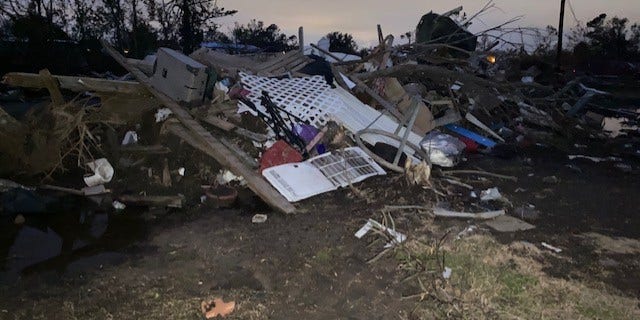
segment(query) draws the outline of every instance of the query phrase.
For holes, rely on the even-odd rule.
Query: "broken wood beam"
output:
[[[60,90],[58,82],[53,77],[47,68],[39,71],[39,75],[45,87],[49,91],[52,102],[56,105],[63,105],[65,102],[64,98]]]
[[[328,51],[321,48],[314,44],[310,44],[310,46],[329,56],[338,62],[342,62],[344,60],[342,59],[341,59],[332,53]]]
[[[92,91],[110,93],[139,94],[148,94],[147,90],[137,82],[131,81],[110,80],[98,78],[70,76],[65,76],[51,75],[59,84],[60,88],[76,92]],[[39,74],[14,72],[6,74],[3,78],[2,83],[10,86],[30,88],[47,88],[46,84]]]
[[[249,130],[239,127],[232,123],[214,116],[209,116],[202,119],[204,122],[214,126],[224,131],[233,133],[238,135],[260,143],[265,142],[268,138],[266,135],[253,132]]]
[[[113,58],[126,69],[160,101],[164,105],[171,110],[176,118],[187,128],[194,138],[207,147],[207,153],[211,156],[221,165],[227,168],[235,174],[244,178],[248,187],[274,209],[284,213],[294,213],[297,208],[290,203],[257,172],[249,167],[234,153],[229,149],[218,139],[213,136],[199,123],[194,119],[188,111],[173,100],[168,96],[152,87],[148,77],[141,71],[137,68],[133,67],[126,62],[126,58],[103,40],[102,45]]]

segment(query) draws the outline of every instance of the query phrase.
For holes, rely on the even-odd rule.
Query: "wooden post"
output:
[[[561,0],[560,12],[559,23],[558,34],[557,55],[557,63],[556,67],[557,71],[560,71],[561,67],[562,50],[563,42],[563,30],[564,18],[565,4],[566,0]]]
[[[379,23],[377,26],[377,30],[379,42],[379,45],[383,45],[384,43],[384,37],[382,31],[381,26]]]
[[[299,35],[298,34],[299,49],[302,54],[304,54],[304,35],[303,28],[304,27],[300,26],[298,31]]]
[[[57,82],[53,77],[51,73],[46,69],[42,69],[39,73],[45,86],[49,92],[51,97],[52,102],[56,105],[61,105],[65,103],[64,98],[61,93]]]

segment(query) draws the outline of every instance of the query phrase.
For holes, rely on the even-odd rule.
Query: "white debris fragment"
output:
[[[86,176],[83,178],[87,186],[91,187],[107,183],[111,181],[113,177],[114,173],[114,169],[106,158],[101,158],[86,164],[94,173],[94,174],[90,176]]]
[[[475,225],[471,225],[469,226],[457,234],[456,239],[457,240],[459,240],[470,235],[478,229],[479,228]]]
[[[200,198],[201,205],[202,204],[204,204],[206,202],[207,198],[207,196],[206,195],[202,195]]]
[[[450,278],[452,273],[452,269],[448,267],[445,267],[443,273],[442,271],[442,276],[444,279],[448,279]]]
[[[113,207],[117,210],[124,210],[126,207],[127,206],[123,203],[116,200],[114,200],[112,204]]]
[[[521,82],[527,84],[533,83],[534,82],[534,78],[531,76],[525,76],[521,78]]]
[[[481,192],[480,197],[481,201],[485,201],[498,200],[502,198],[502,196],[497,188],[493,188],[487,189]]]
[[[545,248],[555,252],[556,253],[561,253],[562,251],[562,249],[558,248],[548,244],[545,242],[541,242],[541,245]]]
[[[405,241],[407,238],[407,236],[392,229],[388,228],[384,226],[380,223],[374,220],[369,219],[366,224],[362,227],[355,233],[355,237],[359,239],[369,232],[371,229],[375,228],[387,233],[393,237],[393,240],[386,244],[385,244],[384,248],[390,248]]]
[[[184,176],[185,174],[185,169],[184,167],[180,167],[178,170],[178,173],[180,176]]]
[[[128,145],[137,143],[139,140],[139,138],[136,132],[134,131],[127,131],[122,141],[121,145],[125,146]]]
[[[257,223],[255,224],[262,223],[266,222],[266,221],[268,217],[266,214],[255,214],[252,218],[252,223]]]
[[[168,118],[173,112],[168,108],[160,108],[162,109],[158,109],[157,113],[155,115],[156,123],[158,123],[162,122]]]
[[[216,177],[216,182],[221,185],[227,184],[233,181],[236,181],[242,183],[240,184],[245,183],[244,178],[237,176],[230,171],[228,170],[221,170]]]

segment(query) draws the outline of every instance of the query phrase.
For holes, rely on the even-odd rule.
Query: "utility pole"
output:
[[[564,20],[565,4],[566,0],[561,0],[560,13],[559,24],[558,33],[557,54],[557,65],[556,67],[557,71],[560,71],[561,67],[562,50],[563,42],[563,28]]]

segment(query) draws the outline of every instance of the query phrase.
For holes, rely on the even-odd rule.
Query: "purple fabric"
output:
[[[296,124],[295,127],[295,133],[307,144],[313,140],[318,133],[319,131],[313,126],[305,124]]]

